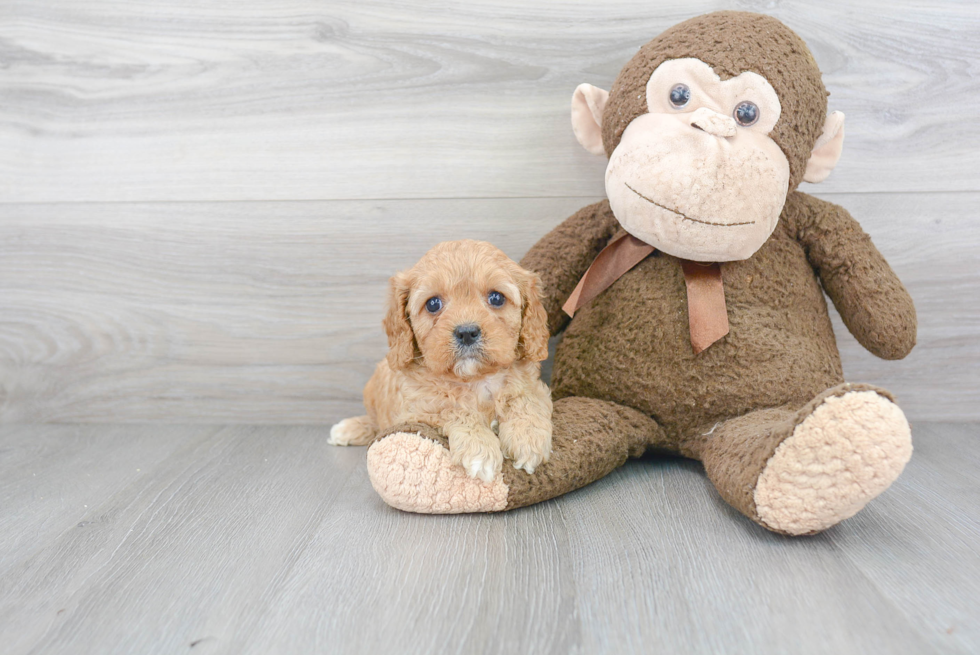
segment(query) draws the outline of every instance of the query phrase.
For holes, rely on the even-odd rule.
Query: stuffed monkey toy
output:
[[[411,512],[448,513],[508,510],[556,497],[605,476],[631,458],[653,451],[698,459],[721,497],[750,519],[772,531],[792,535],[817,533],[855,514],[895,480],[912,454],[910,426],[888,390],[845,382],[824,295],[829,296],[850,332],[869,352],[886,359],[902,359],[916,343],[916,314],[909,294],[861,227],[843,208],[796,191],[801,181],[819,182],[828,176],[841,155],[844,116],[827,112],[827,94],[814,58],[800,37],[773,17],[741,12],[717,12],[680,23],[650,41],[625,65],[609,92],[583,83],[573,94],[572,121],[576,138],[587,151],[610,158],[605,176],[607,199],[578,211],[535,244],[520,263],[541,276],[551,334],[564,332],[553,365],[553,448],[551,459],[530,475],[506,462],[502,474],[486,485],[450,462],[445,437],[429,426],[401,426],[381,436],[368,450],[369,473],[376,489],[388,504]]]

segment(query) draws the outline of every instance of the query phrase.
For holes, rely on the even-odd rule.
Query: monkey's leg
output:
[[[792,535],[812,534],[824,530],[855,514],[896,479],[911,456],[912,447],[910,429],[905,417],[888,392],[869,385],[843,384],[823,392],[799,410],[781,408],[760,410],[729,420],[684,445],[684,452],[702,460],[708,475],[724,499],[754,521],[775,532]]]
[[[380,437],[368,450],[368,470],[374,488],[388,504],[402,510],[420,513],[458,513],[502,511],[537,503],[582,487],[606,475],[623,464],[630,457],[640,456],[649,446],[663,445],[665,440],[662,430],[656,422],[636,410],[609,402],[586,398],[570,397],[555,401],[553,412],[552,453],[549,461],[539,466],[532,475],[514,468],[511,461],[505,461],[502,474],[488,484],[467,476],[461,467],[452,464],[447,440],[435,430],[426,426],[401,426]]]

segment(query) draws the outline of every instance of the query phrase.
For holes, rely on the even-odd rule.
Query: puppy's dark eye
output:
[[[496,307],[500,307],[504,305],[506,298],[499,292],[495,291],[491,291],[488,295],[488,301],[491,306]]]
[[[746,127],[755,124],[759,119],[761,113],[757,105],[749,101],[745,101],[740,103],[735,109],[733,113],[734,117],[739,124]]]
[[[437,297],[433,297],[426,301],[425,306],[426,310],[430,313],[437,313],[442,309],[443,303],[440,297],[436,296]]]

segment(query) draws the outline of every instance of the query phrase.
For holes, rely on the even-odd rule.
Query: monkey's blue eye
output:
[[[752,102],[746,101],[740,103],[735,109],[733,115],[737,122],[743,126],[750,126],[754,124],[759,120],[760,112],[759,108]]]
[[[669,100],[672,106],[676,108],[681,108],[685,106],[689,103],[691,96],[691,91],[685,84],[676,84],[671,90],[669,96]]]
[[[426,301],[425,306],[426,310],[431,313],[436,313],[441,310],[443,305],[442,301],[440,297],[436,296],[437,297],[433,297]]]
[[[488,301],[491,306],[496,307],[500,307],[504,305],[506,299],[502,294],[496,291],[491,291],[488,295]]]

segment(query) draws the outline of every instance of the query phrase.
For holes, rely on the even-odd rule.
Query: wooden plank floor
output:
[[[980,424],[914,424],[915,455],[900,480],[858,516],[816,537],[792,539],[771,534],[741,518],[716,496],[697,462],[669,459],[636,460],[602,481],[555,501],[500,515],[419,516],[388,509],[373,492],[366,474],[363,449],[328,447],[323,426],[8,426],[0,428],[0,639],[5,653],[378,653],[709,653],[980,653]]]

